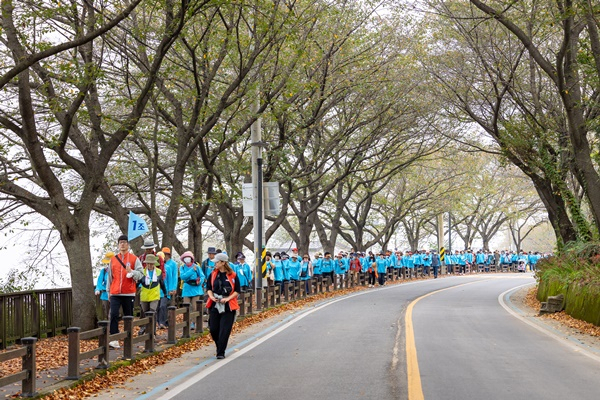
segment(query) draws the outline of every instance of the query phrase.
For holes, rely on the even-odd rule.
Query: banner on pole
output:
[[[148,227],[145,221],[139,216],[130,211],[129,213],[128,232],[128,240],[130,241],[142,235],[148,231]]]

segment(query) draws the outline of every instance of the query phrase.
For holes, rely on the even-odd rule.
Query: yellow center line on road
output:
[[[412,319],[412,312],[415,304],[424,298],[448,290],[458,288],[463,286],[486,281],[487,279],[466,283],[446,288],[431,292],[420,297],[411,302],[408,306],[405,315],[406,343],[407,372],[408,382],[408,400],[424,400],[417,355]]]

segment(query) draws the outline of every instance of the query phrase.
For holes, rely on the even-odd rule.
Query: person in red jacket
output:
[[[110,335],[118,333],[119,311],[122,306],[124,316],[132,316],[133,312],[134,302],[137,289],[137,282],[144,277],[142,264],[138,258],[134,254],[129,251],[128,237],[122,234],[118,239],[118,243],[119,253],[112,257],[109,268],[108,281],[110,309]],[[115,348],[120,348],[119,342],[115,340],[109,343],[110,347]]]
[[[209,311],[209,331],[216,345],[216,353],[217,359],[221,359],[225,358],[225,352],[234,321],[236,312],[240,308],[237,299],[241,290],[239,281],[236,277],[236,274],[230,266],[227,254],[220,253],[215,256],[215,268],[207,280],[207,293],[209,298],[206,306]]]

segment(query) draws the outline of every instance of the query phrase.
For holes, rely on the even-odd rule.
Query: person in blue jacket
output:
[[[250,266],[245,262],[245,257],[242,252],[238,252],[236,256],[236,262],[233,269],[240,284],[241,291],[244,292],[248,290],[252,281],[252,270]]]
[[[191,304],[192,310],[196,310],[196,306],[197,302],[204,294],[203,286],[205,282],[206,278],[200,265],[196,264],[193,254],[189,251],[185,251],[180,257],[180,259],[183,263],[179,270],[179,274],[182,282],[182,293],[183,301]],[[192,323],[190,328],[195,330],[195,323]]]
[[[100,296],[100,300],[102,304],[103,315],[102,320],[109,320],[110,305],[107,286],[108,282],[108,274],[109,266],[111,259],[115,256],[115,252],[110,251],[105,254],[103,259],[101,261],[105,266],[101,269],[96,283],[95,294],[96,296]]]
[[[312,262],[312,275],[314,278],[318,278],[322,275],[321,264],[322,260],[322,256],[320,252],[316,252],[318,253],[315,253],[315,258]]]
[[[297,253],[292,253],[292,254],[287,264],[288,278],[291,282],[294,282],[300,280],[300,276],[301,262]]]
[[[486,258],[485,253],[480,249],[477,253],[475,258],[477,266],[478,271],[484,271],[485,260]]]
[[[492,253],[489,250],[485,252],[485,256],[484,265],[485,272],[490,272],[490,266],[493,261],[494,257]]]
[[[323,279],[326,279],[328,276],[331,280],[331,284],[334,280],[334,273],[335,263],[331,256],[331,252],[325,252],[324,257],[325,258],[321,260],[321,272],[323,276]]]
[[[178,281],[178,268],[176,263],[172,258],[170,248],[164,247],[161,251],[164,255],[164,277],[167,293],[163,295],[161,292],[161,298],[158,309],[157,320],[159,329],[165,329],[168,325],[168,316],[167,312],[168,306],[175,305],[175,299]]]
[[[403,267],[407,268],[407,276],[410,278],[414,277],[414,257],[411,251],[407,251],[406,255],[403,258]]]
[[[285,279],[285,275],[283,263],[281,259],[281,253],[277,252],[273,254],[273,258],[271,262],[273,267],[274,281],[275,285],[279,285],[282,293],[283,293],[283,284]]]
[[[422,261],[424,270],[424,274],[428,276],[430,272],[430,268],[432,264],[432,259],[430,254],[429,251],[427,251],[422,254]]]
[[[459,267],[460,275],[464,275],[466,272],[466,266],[467,260],[463,250],[459,253],[457,250],[456,255],[457,264]]]
[[[340,252],[335,258],[334,268],[335,274],[339,276],[345,274],[346,270],[345,264],[343,260],[343,256]]]
[[[378,277],[378,282],[380,286],[381,286],[385,285],[388,262],[385,257],[382,251],[378,256],[376,260]]]
[[[300,272],[299,276],[300,280],[305,282],[305,289],[306,293],[308,293],[309,287],[309,281],[310,279],[313,275],[313,268],[312,263],[308,254],[305,254],[302,259],[300,268]]]

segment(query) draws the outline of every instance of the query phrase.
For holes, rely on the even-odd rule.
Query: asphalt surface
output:
[[[255,399],[408,399],[406,344],[404,318],[406,307],[414,300],[431,292],[415,304],[412,313],[418,365],[425,399],[600,399],[600,362],[560,343],[507,312],[499,303],[498,296],[510,288],[534,282],[530,276],[508,274],[458,277],[425,281],[372,289],[319,304],[233,338],[225,360],[215,360],[212,346],[132,379],[127,384],[100,394],[98,398],[193,399],[229,400],[234,398]]]

